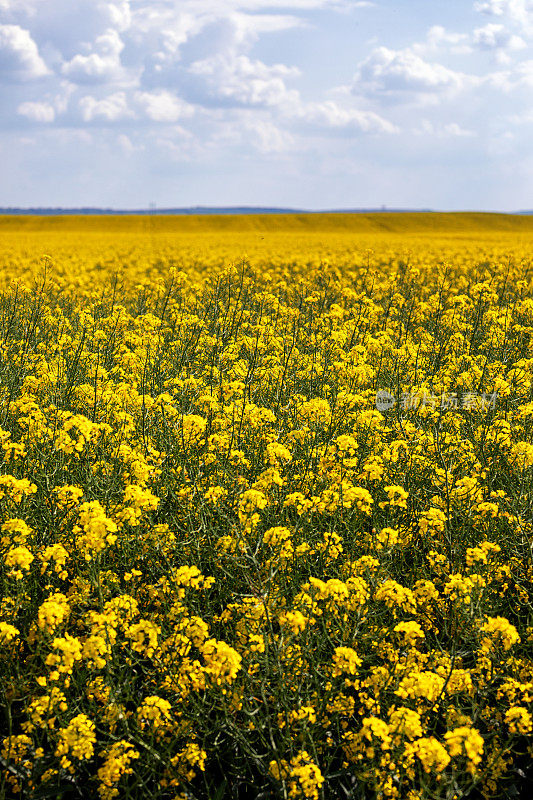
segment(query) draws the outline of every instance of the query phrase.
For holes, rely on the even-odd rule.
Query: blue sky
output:
[[[120,208],[204,205],[279,205],[313,209],[379,206],[513,211],[533,206],[533,0],[361,0],[0,0],[0,206],[102,206]]]

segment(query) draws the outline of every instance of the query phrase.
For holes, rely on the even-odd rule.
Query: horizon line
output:
[[[133,208],[129,209],[94,206],[55,206],[51,207],[39,206],[10,206],[0,207],[0,215],[66,215],[70,214],[89,215],[153,215],[164,214],[187,215],[202,214],[206,215],[229,214],[354,214],[377,213],[442,213],[461,214],[468,213],[514,215],[533,215],[533,210],[524,210],[508,211],[471,209],[467,210],[438,210],[427,208],[388,207],[383,205],[379,207],[340,208],[328,209],[303,209],[288,207],[264,206],[207,206],[164,207],[158,208],[154,203],[147,208]]]

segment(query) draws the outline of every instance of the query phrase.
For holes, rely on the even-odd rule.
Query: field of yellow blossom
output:
[[[532,776],[533,725],[533,218],[478,214],[364,214],[227,217],[0,217],[0,697],[0,798],[223,800],[453,800],[518,796]]]

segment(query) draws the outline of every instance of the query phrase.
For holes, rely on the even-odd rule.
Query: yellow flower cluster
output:
[[[270,763],[270,774],[274,777],[288,785],[289,789],[288,796],[292,798],[308,798],[312,800],[318,800],[320,790],[324,782],[324,778],[319,768],[312,760],[307,751],[302,751],[288,762],[283,759],[279,765],[275,760]]]

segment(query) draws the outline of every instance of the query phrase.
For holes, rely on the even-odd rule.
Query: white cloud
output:
[[[57,93],[48,92],[37,100],[25,101],[17,105],[17,114],[24,117],[33,122],[50,124],[56,121],[58,117],[67,112],[70,100],[75,89],[72,85],[66,82],[62,82],[59,87]]]
[[[31,13],[33,10],[33,4],[32,0],[0,0],[0,12],[7,13],[16,11],[20,13]]]
[[[455,55],[465,54],[471,52],[470,41],[470,36],[465,33],[453,32],[447,31],[442,25],[435,25],[430,27],[427,33],[425,41],[413,44],[410,50],[419,55],[424,55],[438,51],[443,50]]]
[[[134,144],[129,136],[124,134],[120,134],[117,138],[117,142],[119,146],[126,155],[129,156],[133,155],[135,153],[145,150],[145,146],[142,144]]]
[[[458,137],[472,137],[476,135],[474,131],[464,128],[457,123],[453,122],[454,123],[449,123],[443,126],[443,130],[446,135]]]
[[[201,155],[200,150],[202,149],[198,142],[194,140],[190,133],[179,126],[173,126],[172,136],[158,137],[153,141],[158,153],[162,153],[165,159],[174,162],[185,162],[190,161],[191,155],[195,154],[197,156]]]
[[[201,96],[205,90],[205,100],[226,105],[259,106],[277,106],[287,103],[295,102],[299,97],[296,91],[287,89],[284,79],[297,77],[300,73],[298,69],[281,64],[267,65],[258,60],[253,60],[245,55],[223,56],[197,61],[190,65],[188,73],[202,82],[195,85]]]
[[[294,138],[286,131],[281,130],[280,128],[270,121],[252,120],[246,127],[246,131],[252,134],[255,138],[254,143],[259,152],[266,153],[281,153],[291,149],[294,145]]]
[[[76,92],[76,87],[67,81],[61,81],[58,93],[53,98],[52,104],[57,114],[62,114],[66,112],[72,95]]]
[[[306,24],[300,15],[285,13],[261,13],[270,9],[268,2],[253,13],[240,9],[238,3],[234,4],[221,2],[211,3],[204,0],[196,0],[192,3],[184,0],[178,4],[173,5],[156,2],[139,6],[134,14],[130,34],[132,41],[146,48],[145,54],[149,63],[154,59],[161,64],[173,62],[178,57],[187,63],[223,54],[247,51],[262,35],[296,28]],[[282,6],[290,6],[289,1]]]
[[[263,35],[290,29],[302,24],[301,19],[288,15],[245,14],[233,12],[225,16],[218,13],[200,14],[181,13],[174,21],[170,15],[156,35],[145,20],[143,35],[150,43],[141,79],[142,87],[148,89],[163,88],[175,90],[178,86],[191,102],[204,102],[209,105],[216,102],[259,105],[277,102],[271,96],[285,91],[278,81],[298,75],[296,69],[283,65],[269,66],[249,57],[249,52],[254,43]],[[224,81],[227,85],[227,91],[221,91]],[[154,22],[152,11],[150,17],[152,26]],[[271,80],[278,80],[274,86]]]
[[[282,128],[263,115],[258,115],[247,110],[238,113],[235,119],[221,124],[215,134],[214,142],[217,146],[224,145],[234,147],[238,145],[239,147],[250,148],[265,155],[272,154],[281,154],[289,151],[295,146],[295,139],[288,130]]]
[[[399,131],[398,127],[383,117],[373,112],[343,107],[334,101],[329,100],[324,102],[304,103],[296,107],[292,112],[295,117],[310,124],[332,129],[353,130],[364,133],[395,133]]]
[[[533,124],[533,110],[529,110],[523,113],[510,115],[507,121],[513,125],[526,125]]]
[[[134,115],[133,111],[129,108],[125,92],[117,92],[99,100],[90,95],[82,97],[79,102],[79,106],[84,122],[91,122],[98,118],[111,122],[122,120],[133,117]]]
[[[533,87],[533,60],[525,60],[515,65],[513,69],[508,69],[504,71],[494,72],[486,76],[483,83],[491,88],[496,89],[508,94],[519,91],[524,89],[528,91]]]
[[[367,95],[395,97],[407,94],[427,94],[431,95],[447,92],[456,92],[472,84],[475,78],[450,69],[439,63],[425,61],[409,48],[394,50],[384,47],[377,47],[371,53],[359,66],[354,78],[353,92]]]
[[[528,26],[531,21],[531,17],[533,13],[533,3],[529,0],[479,0],[473,4],[476,10],[482,13],[499,17],[507,17],[519,24]]]
[[[17,25],[0,25],[0,72],[6,80],[16,81],[28,81],[40,78],[49,74],[49,70],[40,55],[36,44],[28,31]]]
[[[505,62],[509,60],[509,52],[521,50],[527,46],[523,38],[508,31],[503,24],[490,23],[485,26],[475,29],[473,33],[473,44],[481,49],[494,52],[499,60]]]
[[[293,11],[306,11],[324,8],[345,10],[346,9],[367,7],[375,4],[366,0],[181,0],[180,4],[186,10],[196,9],[198,13],[215,11],[221,13],[241,10],[249,12],[266,11],[277,9],[281,9]],[[166,6],[165,0],[153,0],[154,8]]]
[[[130,4],[129,0],[113,0],[113,3],[108,0],[103,0],[98,5],[100,10],[109,17],[109,24],[120,31],[126,30],[130,27],[132,19]]]
[[[470,138],[476,135],[474,131],[464,128],[456,122],[448,123],[443,124],[426,119],[422,119],[420,125],[413,129],[413,133],[418,136],[428,136],[441,139],[453,137],[466,138]]]
[[[116,30],[108,29],[105,33],[98,37],[93,46],[94,51],[88,55],[78,54],[68,62],[64,64],[61,71],[64,76],[75,83],[90,84],[111,82],[122,77],[123,73],[120,61],[120,54],[124,48],[124,44]]]
[[[0,0],[0,12],[10,17],[24,18],[35,25],[36,29],[49,31],[48,22],[56,29],[58,33],[67,34],[65,40],[70,42],[72,34],[76,36],[84,30],[85,37],[92,37],[93,33],[97,34],[110,27],[123,32],[130,27],[132,20],[132,12],[130,6],[130,0],[74,0],[42,0]],[[68,22],[69,30],[65,31],[62,22]]]
[[[193,111],[193,107],[179,98],[167,91],[161,91],[157,92],[136,92],[135,99],[147,117],[156,122],[174,122],[181,118],[192,116]]]
[[[179,37],[183,37],[183,29],[188,27],[187,44],[185,59],[189,61],[198,60],[229,52],[236,53],[242,50],[246,50],[264,34],[282,31],[297,27],[302,25],[302,20],[294,15],[266,14],[245,14],[237,12],[226,14],[206,14],[188,15],[182,18],[178,27]]]
[[[524,87],[529,88],[533,88],[533,58],[519,63],[516,68],[515,73],[518,85]]]
[[[54,121],[55,117],[55,109],[50,103],[44,102],[32,102],[28,101],[20,104],[17,109],[17,113],[28,118],[30,121],[41,123],[50,123]]]

